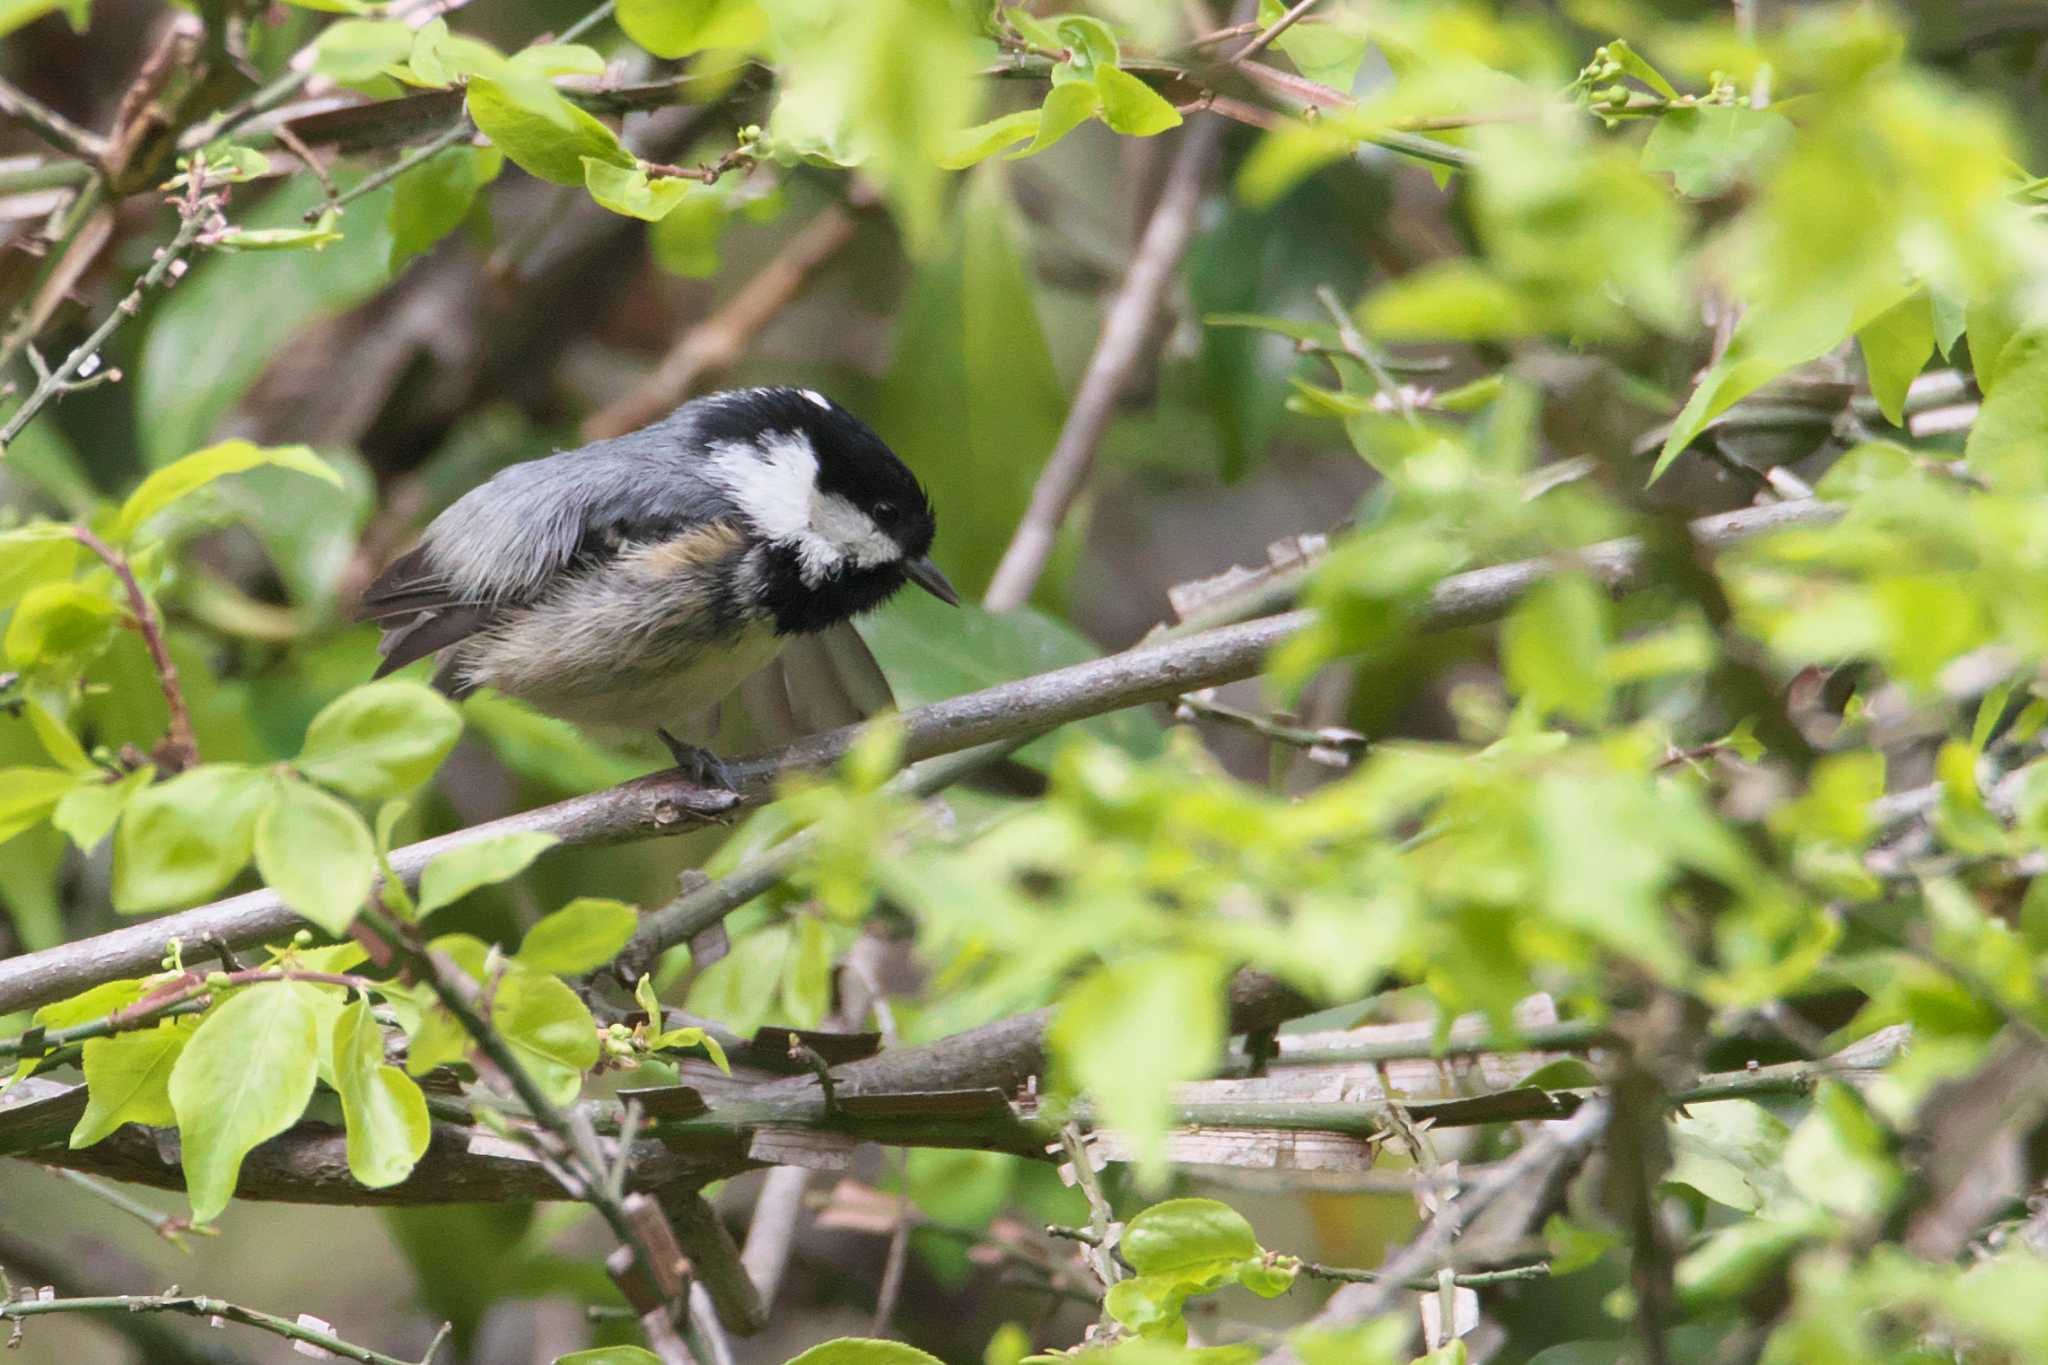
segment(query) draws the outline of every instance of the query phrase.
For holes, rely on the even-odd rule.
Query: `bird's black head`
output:
[[[936,529],[928,498],[913,474],[870,427],[832,401],[809,389],[761,388],[722,394],[694,403],[697,435],[710,454],[713,476],[763,543],[769,570],[765,593],[781,632],[819,630],[882,603],[908,580],[952,603],[958,596],[927,557]]]

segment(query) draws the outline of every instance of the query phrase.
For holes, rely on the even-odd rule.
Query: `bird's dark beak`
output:
[[[928,557],[921,557],[908,561],[905,565],[905,572],[910,580],[947,604],[956,606],[960,604],[960,596],[943,574]]]

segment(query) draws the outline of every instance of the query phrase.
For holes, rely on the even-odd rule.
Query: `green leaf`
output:
[[[1624,41],[1616,39],[1606,45],[1609,57],[1621,66],[1624,72],[1640,81],[1668,100],[1677,100],[1680,94],[1658,70],[1638,54]]]
[[[492,1002],[491,1021],[538,1085],[557,1104],[572,1103],[580,1091],[584,1073],[596,1065],[600,1048],[594,1021],[579,996],[558,978],[522,968],[507,971]]]
[[[1934,323],[1930,297],[1924,290],[1913,295],[1867,324],[1857,335],[1873,396],[1886,419],[1895,425],[1904,425],[1904,404],[1908,388],[1927,363],[1935,348]]]
[[[1113,30],[1101,20],[1087,15],[1070,14],[1059,17],[1056,30],[1062,45],[1072,50],[1073,64],[1083,74],[1091,74],[1096,69],[1115,66],[1120,60],[1120,49]]]
[[[1683,1110],[1671,1123],[1672,1164],[1663,1177],[1666,1183],[1687,1185],[1716,1202],[1745,1213],[1761,1212],[1768,1206],[1799,1207],[1798,1195],[1784,1176],[1784,1148],[1790,1131],[1782,1120],[1751,1101],[1730,1101]]]
[[[41,767],[0,767],[0,841],[5,841],[40,822],[55,809],[64,798],[81,785],[79,775],[62,769]]]
[[[548,86],[472,79],[467,88],[467,108],[478,127],[511,160],[532,175],[557,184],[581,185],[585,184],[584,158],[592,158],[631,169],[635,161],[607,126]]]
[[[419,880],[417,914],[421,917],[457,901],[481,887],[505,881],[522,873],[539,855],[560,842],[555,835],[537,832],[517,832],[491,837],[444,852],[427,865]]]
[[[830,1007],[832,954],[828,932],[822,919],[814,915],[801,915],[794,919],[795,939],[792,950],[785,959],[780,997],[786,1021],[802,1027],[816,1027]]]
[[[48,756],[66,770],[84,777],[103,777],[104,773],[90,758],[62,720],[42,701],[28,700],[24,708],[32,730]]]
[[[377,873],[372,835],[360,816],[344,802],[299,780],[278,778],[257,823],[254,841],[255,862],[266,883],[297,913],[334,936],[344,934],[370,894]]]
[[[1523,337],[1540,330],[1539,320],[1521,293],[1473,260],[1460,257],[1430,263],[1374,290],[1362,307],[1362,320],[1374,336],[1391,340],[1431,339],[1478,340]]]
[[[811,1348],[789,1361],[786,1365],[944,1365],[939,1359],[921,1350],[902,1343],[884,1340],[846,1337],[833,1340]]]
[[[1718,1230],[1701,1245],[1688,1252],[1678,1263],[1674,1278],[1681,1304],[1689,1311],[1742,1298],[1791,1257],[1803,1244],[1826,1231],[1826,1219],[1810,1217],[1791,1221],[1749,1219]]]
[[[706,187],[682,178],[670,176],[652,180],[639,165],[624,166],[597,157],[583,156],[584,186],[599,205],[615,213],[652,222],[661,221],[695,191],[703,191]]]
[[[1225,1033],[1221,996],[1221,968],[1215,959],[1194,953],[1156,953],[1124,958],[1096,969],[1062,998],[1048,1032],[1049,1049],[1059,1066],[1090,1095],[1111,1124],[1128,1131],[1137,1153],[1140,1178],[1154,1184],[1165,1175],[1165,1135],[1172,1085],[1199,1076],[1216,1063]]]
[[[321,710],[313,719],[294,765],[309,778],[360,799],[375,800],[401,795],[430,778],[460,736],[462,718],[451,702],[427,685],[386,679],[356,687]]]
[[[950,134],[938,158],[939,164],[948,169],[965,169],[1020,141],[1037,138],[1043,111],[1027,108]]]
[[[1139,137],[1152,136],[1180,125],[1183,118],[1175,107],[1143,81],[1114,66],[1101,66],[1095,71],[1094,84],[1099,92],[1102,118],[1116,132]]]
[[[456,228],[467,218],[480,191],[498,177],[505,159],[500,149],[456,146],[445,149],[396,179],[385,219],[390,238],[389,265],[394,273],[413,257],[427,250]]]
[[[926,594],[904,594],[860,621],[860,632],[884,671],[901,707],[918,706],[1099,656],[1094,646],[1059,620],[1029,608],[994,614],[973,606],[949,607]],[[1126,711],[1080,723],[1080,730],[1140,756],[1158,752],[1164,736],[1152,716],[1142,711]],[[1025,747],[1018,756],[1028,762],[1046,762],[1055,746],[1049,739]]]
[[[118,826],[115,843],[114,905],[123,914],[161,909],[204,898],[225,884],[250,861],[258,816],[271,793],[271,777],[263,771],[235,764],[207,764],[139,792],[130,800]]]
[[[620,0],[616,14],[621,28],[636,43],[654,55],[671,61],[707,49],[753,49],[768,35],[767,19],[757,0]]]
[[[1800,1193],[1829,1211],[1846,1217],[1868,1218],[1888,1208],[1905,1183],[1905,1174],[1890,1152],[1889,1139],[1861,1098],[1846,1086],[1833,1081],[1821,1081],[1810,1110],[1788,1139],[1784,1154],[1784,1172]]]
[[[1509,684],[1543,714],[1562,714],[1593,728],[1604,722],[1610,701],[1610,682],[1603,662],[1608,642],[1609,604],[1600,589],[1583,575],[1570,574],[1540,583],[1517,605],[1503,627],[1501,642],[1504,668]]]
[[[534,924],[522,941],[514,960],[534,971],[564,976],[579,975],[603,965],[619,954],[638,926],[639,916],[636,907],[618,900],[581,896]]]
[[[490,43],[451,31],[445,19],[436,16],[417,29],[404,73],[409,82],[443,88],[480,78],[503,82],[542,101],[553,91],[544,79],[512,64]]]
[[[82,550],[70,528],[56,523],[34,523],[0,534],[0,611],[12,607],[32,588],[48,583],[66,582],[70,579]]]
[[[255,1145],[289,1128],[305,1110],[317,1076],[318,989],[305,983],[282,981],[257,984],[229,997],[204,1018],[174,1065],[167,1088],[179,1128],[185,1180],[195,1222],[209,1222],[222,1212],[233,1194],[243,1159]]]
[[[1965,443],[1965,458],[1972,471],[1990,481],[1998,493],[2036,493],[2048,487],[2048,462],[2041,457],[2048,439],[2048,333],[2027,333],[2015,337],[2000,351],[1997,387],[1989,390]],[[1973,353],[1977,335],[1972,332]]]
[[[166,1128],[176,1121],[169,1094],[169,1081],[176,1063],[194,1032],[193,1020],[175,1018],[152,1028],[86,1040],[83,1046],[82,1064],[88,1090],[87,1107],[70,1135],[69,1145],[74,1151],[94,1144],[126,1122]]]
[[[966,597],[973,600],[985,587],[1031,495],[1038,469],[1057,438],[1068,406],[1041,319],[1039,296],[1000,164],[985,164],[970,174],[958,202],[958,221],[944,252],[920,266],[895,323],[895,346],[873,420],[926,483],[946,522],[933,548],[934,558]]]
[[[232,227],[215,242],[214,249],[225,252],[320,250],[343,239],[343,235],[335,225],[339,220],[339,209],[329,208],[312,225],[258,229]]]
[[[1027,146],[1010,154],[1008,159],[1028,158],[1047,150],[1096,113],[1103,103],[1100,88],[1091,83],[1072,82],[1053,86],[1042,106],[1036,134]]]
[[[1237,1261],[1258,1256],[1262,1252],[1250,1223],[1232,1207],[1212,1199],[1182,1198],[1153,1205],[1128,1221],[1120,1245],[1124,1259],[1142,1275],[1162,1275],[1219,1261]]]
[[[218,478],[266,465],[291,469],[323,480],[339,489],[342,477],[306,445],[261,447],[248,440],[224,441],[182,458],[150,474],[123,505],[109,534],[117,544],[129,543],[152,517]]]
[[[1787,318],[1766,310],[1750,312],[1738,324],[1725,354],[1701,378],[1672,426],[1649,478],[1653,483],[1711,422],[1739,401],[1779,376],[1834,349],[1841,341],[1903,300],[1909,290],[1902,284],[1859,300],[1856,307],[1814,308]]]
[[[82,662],[98,656],[111,641],[117,622],[117,608],[105,593],[74,581],[46,582],[28,590],[17,603],[6,630],[4,645],[8,661],[18,668],[64,661]]]
[[[156,771],[152,765],[146,764],[113,782],[97,781],[82,782],[60,800],[52,816],[52,823],[82,851],[90,851],[111,832],[127,804],[150,785]]]
[[[542,80],[569,75],[595,77],[605,74],[606,63],[602,54],[587,45],[555,42],[539,42],[522,49],[507,59],[512,72]]]
[[[1641,164],[1645,170],[1672,174],[1675,186],[1686,195],[1703,198],[1718,196],[1744,175],[1752,164],[1792,137],[1793,125],[1780,113],[1737,104],[1668,109],[1659,115],[1644,144]]]
[[[387,68],[406,62],[414,46],[413,28],[399,20],[349,20],[338,21],[324,29],[314,45],[313,70],[343,84],[360,85],[383,75]]]
[[[332,1076],[341,1101],[347,1133],[347,1155],[351,1175],[365,1187],[380,1188],[404,1181],[426,1150],[431,1134],[428,1110],[421,1088],[397,1067],[385,1063],[383,1035],[366,999],[359,997],[342,1011],[333,1028]]]
[[[792,935],[787,925],[773,924],[736,937],[728,954],[704,969],[691,983],[686,1002],[692,1011],[720,1020],[737,1033],[747,1034],[766,1021],[778,1005],[778,994]]]

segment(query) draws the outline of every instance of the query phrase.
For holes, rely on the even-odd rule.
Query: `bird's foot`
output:
[[[664,729],[658,729],[657,733],[674,758],[678,771],[689,781],[696,785],[731,792],[738,792],[733,776],[724,761],[707,749],[684,742]]]

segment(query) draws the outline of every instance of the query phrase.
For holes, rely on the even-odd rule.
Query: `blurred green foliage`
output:
[[[1048,1005],[1046,1114],[1098,1120],[1131,1139],[1131,1179],[1112,1178],[1127,1277],[1100,1286],[1117,1362],[1244,1361],[1284,1339],[1304,1363],[1417,1360],[1405,1313],[1319,1331],[1261,1316],[1249,1297],[1306,1299],[1310,1247],[1264,1247],[1246,1213],[1192,1189],[1169,1160],[1179,1086],[1233,1065],[1226,983],[1252,966],[1330,1008],[1379,994],[1439,1022],[1475,1011],[1506,1032],[1533,992],[1631,1040],[1670,1092],[1724,1056],[1831,1051],[1906,1024],[1913,1046],[1879,1073],[1653,1111],[1637,1220],[1611,1175],[1577,1183],[1544,1227],[1550,1281],[1486,1291],[1503,1361],[1561,1364],[1731,1351],[1770,1362],[2045,1359],[2038,1105],[1990,1106],[1981,1122],[2015,1170],[1944,1242],[1946,1112],[2042,1041],[2048,694],[2048,209],[2035,116],[1994,62],[1934,41],[1945,15],[1789,6],[1749,32],[1719,5],[1261,5],[1245,33],[1197,44],[1178,4],[1103,3],[1072,12],[957,4],[627,0],[579,41],[529,43],[468,12],[414,27],[365,4],[317,29],[291,19],[316,77],[380,105],[438,91],[472,123],[368,194],[362,158],[270,187],[276,148],[230,139],[184,161],[232,220],[114,347],[135,382],[68,396],[7,448],[0,633],[0,894],[16,945],[33,950],[262,880],[312,927],[245,968],[190,967],[200,944],[171,944],[161,972],[41,1006],[7,1032],[88,1026],[144,999],[192,1009],[84,1041],[75,1057],[90,1095],[69,1143],[90,1148],[127,1122],[176,1129],[193,1219],[218,1218],[250,1150],[311,1114],[336,1116],[363,1187],[402,1185],[429,1144],[428,1074],[473,1065],[472,1040],[430,989],[377,972],[347,934],[396,845],[630,775],[635,765],[497,696],[454,705],[418,681],[364,683],[374,654],[343,612],[373,554],[499,466],[571,442],[568,364],[430,418],[408,407],[441,360],[333,373],[394,410],[321,448],[245,436],[295,424],[287,364],[313,331],[365,315],[364,348],[454,254],[476,253],[512,283],[571,207],[715,309],[808,206],[861,180],[887,208],[846,299],[889,320],[885,344],[840,318],[743,369],[835,373],[934,493],[941,562],[970,596],[986,587],[1053,443],[1146,192],[1116,161],[1188,119],[1253,108],[1201,217],[1156,359],[1107,435],[1095,498],[1258,488],[1307,446],[1348,450],[1373,490],[1293,530],[1337,533],[1299,590],[1312,617],[1264,670],[1274,708],[1345,683],[1369,752],[1310,783],[1250,781],[1212,734],[1137,709],[1091,719],[1021,751],[1050,781],[1042,798],[959,795],[943,822],[887,791],[889,732],[692,855],[723,876],[801,827],[812,853],[730,920],[731,952],[709,963],[678,949],[634,994],[642,1023],[601,1022],[575,981],[616,957],[676,870],[662,851],[557,853],[549,836],[507,835],[444,853],[383,901],[492,998],[491,1022],[551,1101],[585,1096],[600,1073],[726,1059],[716,1031],[666,1025],[657,989],[733,1033],[830,1021],[854,947],[882,931],[910,937],[924,982],[893,1008],[896,1041],[919,1042]],[[1002,614],[901,599],[862,627],[906,708],[1095,657],[1084,623],[1127,590],[1070,573],[1097,508],[1084,501],[1037,607]],[[553,1291],[613,1303],[594,1262],[559,1256],[524,1209],[393,1213],[423,1301],[470,1345],[492,1303]],[[1720,470],[1746,500],[1806,497],[1805,475],[1747,464],[1726,433],[1805,383],[1844,390],[1811,492],[1839,514],[1703,556],[1684,528],[1686,476]],[[1081,1199],[1014,1157],[921,1148],[903,1168],[925,1274],[965,1286],[971,1246],[1012,1206],[1072,1222]],[[722,109],[666,161],[609,118],[618,61]],[[1553,568],[1497,624],[1423,642],[1447,576],[1522,557]],[[1581,550],[1639,535],[1649,586],[1618,602]],[[845,1338],[798,1356],[803,1365],[893,1365],[936,1358],[906,1344]],[[554,330],[633,334],[585,279]],[[989,1361],[1026,1359],[1035,1339],[967,1312]],[[180,750],[157,644],[176,670],[199,758]],[[1616,1073],[1573,1066],[1527,1085],[1574,1096]],[[1348,1211],[1342,1233],[1395,1242],[1410,1224]],[[1189,1348],[1189,1313],[1214,1311],[1231,1342]],[[1254,70],[1223,56],[1290,17]],[[0,5],[0,33],[37,22],[51,5]],[[1605,430],[1667,399],[1668,428]],[[1683,1021],[1655,1039],[1630,1034],[1661,1008]],[[1499,1158],[1521,1139],[1493,1130],[1468,1151]],[[1159,532],[1174,547],[1214,534],[1194,521]],[[563,1360],[653,1359],[621,1344]],[[1935,387],[1959,420],[1921,424]],[[1385,1141],[1428,1166],[1431,1138]]]

